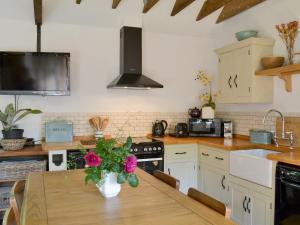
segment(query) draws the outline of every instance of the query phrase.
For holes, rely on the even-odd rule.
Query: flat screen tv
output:
[[[5,95],[70,95],[70,53],[59,53],[37,52],[0,52],[0,94]]]

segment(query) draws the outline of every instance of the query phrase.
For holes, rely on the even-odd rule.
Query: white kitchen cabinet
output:
[[[250,38],[243,41],[238,42],[216,50],[219,58],[219,87],[221,94],[219,101],[221,103],[271,103],[273,100],[273,77],[261,77],[255,76],[255,72],[261,68],[261,64],[260,61],[263,56],[268,56],[273,54],[274,40],[263,38]]]
[[[198,189],[202,192],[218,200],[227,204],[229,203],[228,184],[229,184],[228,180],[229,174],[229,153],[225,150],[218,149],[209,147],[208,146],[200,145],[199,148],[199,161],[198,184]]]
[[[223,170],[210,166],[203,164],[201,168],[203,169],[201,170],[202,176],[202,192],[203,192],[219,201],[226,203],[228,203],[227,193],[228,181],[227,183],[228,174]]]
[[[191,187],[197,188],[197,171],[198,159],[197,161],[198,145],[196,144],[178,144],[174,145],[166,145],[165,148],[164,168],[164,172],[174,177],[180,181],[180,191],[187,194],[188,189]]]
[[[180,191],[184,193],[187,193],[189,188],[191,187],[195,187],[197,186],[196,179],[197,176],[196,171],[196,166],[194,162],[168,162],[170,163],[166,163],[165,172],[174,177],[180,181]]]
[[[274,220],[274,214],[272,209],[274,204],[271,196],[268,195],[255,190],[254,186],[257,185],[246,181],[241,180],[240,183],[238,179],[234,179],[234,182],[230,181],[229,190],[230,188],[230,197],[231,219],[241,225],[271,225]],[[266,187],[266,194],[269,191]],[[264,190],[261,187],[260,190]]]

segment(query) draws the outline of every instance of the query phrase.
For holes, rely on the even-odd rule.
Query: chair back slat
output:
[[[15,218],[14,212],[13,212],[12,208],[10,208],[6,210],[4,216],[3,220],[2,225],[17,225]]]
[[[219,213],[229,219],[230,219],[230,209],[225,206],[225,204],[203,193],[193,188],[189,188],[188,192],[188,196],[197,201],[203,204]]]
[[[20,223],[20,219],[21,209],[23,201],[25,185],[25,181],[16,181],[11,190],[10,203],[12,209],[15,216],[16,222],[17,225],[21,225]]]
[[[173,177],[169,175],[162,172],[163,171],[156,170],[155,172],[154,170],[153,176],[167,184],[172,187],[176,189],[177,190],[179,190],[180,185],[180,181]]]

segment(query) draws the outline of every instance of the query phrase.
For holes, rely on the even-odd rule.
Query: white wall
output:
[[[274,49],[274,54],[286,56],[285,46],[279,37],[274,25],[288,22],[294,20],[300,21],[300,1],[296,0],[268,0],[261,4],[216,26],[212,32],[212,37],[214,48],[220,47],[229,43],[235,42],[234,33],[242,30],[251,29],[255,29],[259,31],[259,36],[275,38],[276,42]],[[229,104],[219,105],[217,110],[224,111],[265,111],[271,108],[276,108],[284,112],[300,112],[300,103],[299,99],[300,93],[300,76],[296,74],[293,78],[293,91],[290,93],[286,92],[284,86],[284,82],[278,78],[274,78],[274,100],[273,104],[238,104],[234,105]],[[300,34],[297,39],[295,51],[296,50],[300,51]],[[296,62],[300,63],[300,57],[296,57]],[[217,64],[217,58],[215,58],[214,66]]]
[[[143,73],[166,86],[162,89],[148,90],[125,90],[107,89],[106,85],[119,74],[119,29],[111,28],[103,28],[92,26],[83,26],[49,23],[44,23],[42,30],[42,51],[62,51],[71,52],[71,96],[61,97],[22,96],[20,102],[22,107],[31,107],[38,108],[46,112],[122,112],[133,111],[156,112],[180,112],[185,111],[190,107],[198,104],[199,84],[194,80],[196,72],[207,63],[212,63],[207,60],[208,54],[213,58],[212,49],[207,39],[195,37],[151,33],[147,32],[143,34]],[[29,22],[1,20],[0,25],[3,35],[1,35],[0,48],[3,51],[35,51],[35,26]],[[26,135],[33,135],[37,138],[40,124],[39,117],[32,117],[21,124],[26,130]],[[13,99],[9,96],[0,96],[0,109]]]

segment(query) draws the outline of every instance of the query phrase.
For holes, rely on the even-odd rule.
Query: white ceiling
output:
[[[142,14],[143,0],[122,0],[117,9],[113,10],[111,7],[112,0],[83,0],[80,5],[75,4],[75,0],[44,0],[43,11],[43,16],[44,24],[51,23],[57,23],[107,27],[121,27],[127,21],[140,20],[145,31],[198,36],[208,35],[222,28],[222,24],[215,25],[220,10],[200,21],[195,20],[203,4],[204,0],[197,0],[174,17],[169,16],[176,0],[161,0],[146,14]],[[34,23],[33,12],[33,0],[0,0],[0,19],[21,20]],[[243,15],[248,15],[253,17],[257,11],[256,19],[259,18],[259,14],[264,13],[274,13],[274,16],[280,16],[280,12],[272,11],[274,5],[285,4],[288,10],[283,8],[281,14],[289,13],[299,15],[297,7],[292,7],[298,5],[299,0],[267,0],[267,1],[243,13]],[[240,15],[224,22],[226,23],[233,22],[233,24],[239,23]],[[258,20],[257,23],[264,23]]]

